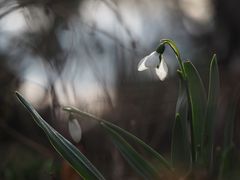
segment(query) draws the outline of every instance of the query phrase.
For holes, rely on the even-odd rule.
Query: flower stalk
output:
[[[187,100],[190,108],[188,114],[189,124],[191,140],[191,147],[192,163],[194,163],[197,161],[198,157],[199,154],[197,152],[199,151],[195,148],[197,147],[196,143],[196,139],[194,130],[194,126],[192,116],[192,104],[190,95],[189,84],[186,71],[184,65],[184,63],[180,55],[179,49],[177,47],[174,41],[173,41],[169,39],[164,39],[162,40],[161,40],[160,44],[155,51],[150,54],[140,61],[138,68],[139,71],[154,67],[158,76],[162,81],[166,78],[168,71],[167,65],[163,59],[163,55],[165,50],[165,46],[168,45],[173,51],[175,55],[179,65],[179,70],[177,70],[183,81],[183,83],[186,88]],[[158,57],[158,58],[155,57],[159,56]]]

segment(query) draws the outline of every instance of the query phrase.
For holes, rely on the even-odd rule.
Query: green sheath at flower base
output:
[[[156,53],[157,51],[160,55],[163,54],[163,53],[165,49],[165,44],[163,43],[161,43],[156,50]]]

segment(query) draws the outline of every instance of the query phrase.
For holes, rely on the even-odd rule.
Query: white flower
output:
[[[77,119],[69,119],[68,124],[68,129],[70,134],[72,138],[75,143],[79,143],[81,139],[82,135],[82,131],[79,123]]]
[[[168,68],[166,63],[162,55],[161,60],[161,62],[160,63],[159,56],[160,54],[158,52],[154,51],[149,55],[145,57],[139,62],[138,67],[138,71],[143,71],[147,69],[151,69],[154,68],[157,75],[161,81],[165,80],[165,79],[167,76],[168,72]]]

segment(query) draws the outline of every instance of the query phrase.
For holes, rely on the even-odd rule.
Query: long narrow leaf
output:
[[[234,145],[233,139],[234,134],[234,130],[235,126],[234,127],[235,121],[236,113],[238,102],[240,98],[239,91],[239,89],[238,89],[233,96],[230,101],[231,101],[228,106],[226,113],[226,122],[224,132],[224,150],[229,149],[229,148],[233,143]]]
[[[96,117],[88,113],[82,111],[76,108],[72,107],[65,107],[64,110],[67,111],[78,114],[80,117],[81,118],[87,120],[93,120],[98,122],[98,123],[102,122],[107,126],[120,135],[136,143],[137,144],[144,149],[146,153],[156,160],[158,160],[158,164],[160,164],[167,169],[171,171],[172,171],[172,168],[169,162],[162,156],[152,148],[134,135],[119,127],[109,122],[102,119]]]
[[[202,81],[198,72],[194,66],[190,61],[188,61],[184,63],[184,65],[185,71],[187,75],[187,79],[188,93],[191,109],[191,123],[193,132],[192,132],[191,136],[193,145],[195,149],[195,153],[196,153],[194,158],[193,161],[197,160],[200,153],[201,143],[203,135],[204,124],[205,120],[206,97],[205,89],[203,85]]]
[[[235,171],[239,171],[239,165],[237,165],[239,161],[239,156],[236,149],[234,141],[235,118],[236,116],[237,105],[239,101],[239,88],[237,88],[233,94],[233,97],[231,98],[226,111],[225,119],[226,119],[224,131],[224,141],[222,153],[222,156],[219,164],[214,164],[220,166],[219,175],[219,179],[232,179],[228,177],[234,177],[233,174],[237,172],[233,172]],[[238,172],[238,176],[234,176],[239,178],[239,173]]]
[[[42,118],[32,106],[32,105],[25,100],[22,95],[17,92],[16,91],[16,95],[19,100],[29,112],[32,116],[34,120],[38,125],[41,129],[42,128],[45,133],[49,139],[49,140],[53,146],[62,157],[67,160],[74,169],[85,179],[98,179],[103,180],[105,179],[101,174],[91,163],[78,149],[61,135],[55,130],[45,121]]]
[[[210,66],[209,77],[208,98],[207,102],[206,119],[205,123],[204,134],[202,144],[204,161],[206,165],[210,168],[212,167],[213,155],[213,141],[214,129],[213,129],[216,116],[217,104],[220,86],[219,78],[219,74],[217,60],[216,55],[214,55],[211,61]]]
[[[222,162],[220,168],[220,170],[218,178],[220,180],[228,180],[226,179],[233,180],[238,180],[240,176],[240,167],[239,158],[239,154],[235,146],[233,144],[227,148],[223,154],[222,158]]]
[[[146,179],[159,179],[158,174],[159,173],[150,163],[143,159],[141,155],[136,151],[134,149],[130,144],[115,131],[104,123],[105,122],[101,122],[100,124],[110,136],[114,143],[117,148],[129,163],[136,171]]]
[[[189,167],[190,169],[191,163],[191,153],[189,139],[188,135],[188,131],[187,112],[188,112],[187,101],[186,87],[184,85],[184,80],[180,72],[179,94],[176,107],[176,116],[173,128],[172,140],[171,144],[171,155],[172,163],[173,167],[177,167],[184,166],[183,169],[188,170]]]

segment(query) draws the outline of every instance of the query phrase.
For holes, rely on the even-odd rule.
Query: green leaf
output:
[[[224,134],[224,141],[222,153],[222,156],[218,165],[220,164],[219,177],[220,180],[225,179],[235,179],[239,179],[235,177],[240,177],[240,171],[239,166],[240,168],[239,159],[239,153],[238,153],[234,144],[234,137],[235,123],[235,119],[237,107],[239,100],[240,95],[239,94],[239,88],[237,88],[233,94],[233,95],[228,104],[225,117],[226,121],[225,123]]]
[[[224,132],[224,150],[229,149],[229,147],[233,144],[234,144],[233,140],[234,132],[234,127],[236,114],[237,106],[239,99],[240,95],[239,94],[239,89],[237,89],[237,90],[231,99],[227,109],[226,112],[226,120]]]
[[[205,119],[206,101],[206,96],[205,89],[202,82],[201,78],[198,72],[194,66],[190,61],[188,61],[184,63],[184,67],[187,78],[187,81],[186,81],[188,89],[188,95],[191,111],[191,120],[190,118],[192,132],[191,133],[191,137],[192,145],[194,146],[195,156],[193,153],[193,161],[194,161],[198,160],[200,153],[202,139]]]
[[[181,174],[184,174],[188,172],[191,167],[191,155],[190,146],[187,137],[186,127],[183,127],[184,123],[182,123],[183,119],[181,118],[179,114],[176,115],[176,116],[174,128],[173,132],[172,143],[172,151],[171,153],[173,166],[181,169]]]
[[[216,55],[214,55],[211,61],[210,66],[209,77],[208,98],[207,103],[206,118],[205,123],[204,134],[202,144],[204,163],[210,168],[211,168],[213,161],[213,143],[214,127],[216,115],[217,105],[219,93],[220,85],[219,78],[219,74],[217,60]]]
[[[231,169],[233,168],[232,164],[234,163],[232,163],[233,157],[234,146],[232,143],[232,146],[228,147],[224,152],[222,156],[222,159],[220,168],[219,175],[218,179],[222,180],[223,179],[233,179],[231,178],[230,178],[232,173]]]
[[[232,143],[232,145],[228,147],[229,148],[225,150],[223,155],[222,158],[222,162],[220,168],[218,179],[221,180],[228,180],[226,179],[233,180],[238,180],[240,176],[240,172],[239,153],[234,145]]]
[[[98,179],[103,180],[105,179],[102,175],[91,163],[78,149],[60,134],[55,130],[45,121],[42,118],[33,107],[33,106],[24,99],[22,95],[17,92],[16,91],[16,95],[19,100],[29,112],[32,116],[34,120],[38,125],[41,129],[42,128],[45,133],[49,139],[49,140],[58,153],[66,160],[67,160],[74,169],[85,179]]]
[[[171,145],[171,155],[172,163],[173,167],[181,167],[184,169],[181,171],[187,170],[190,168],[191,164],[191,153],[189,140],[188,135],[188,131],[187,112],[188,112],[187,101],[186,87],[184,85],[184,80],[182,75],[180,72],[179,94],[176,107],[176,116],[173,128],[173,131]]]
[[[110,136],[114,143],[117,148],[128,162],[137,172],[145,178],[148,179],[154,179],[159,178],[158,172],[150,163],[143,159],[141,155],[136,151],[134,149],[126,140],[115,131],[103,122],[100,123],[100,124]]]
[[[169,162],[162,156],[152,148],[141,140],[132,134],[121,128],[109,122],[102,119],[100,119],[90,114],[77,109],[78,108],[69,107],[65,107],[64,110],[70,112],[78,114],[80,117],[81,118],[87,120],[93,120],[98,122],[99,123],[104,123],[107,127],[112,129],[113,131],[117,133],[121,136],[137,144],[141,147],[143,148],[143,149],[146,153],[157,161],[158,161],[158,164],[160,164],[167,169],[171,171],[172,171],[172,168]]]
[[[183,117],[187,119],[187,112],[188,114],[187,99],[187,93],[185,85],[184,76],[182,72],[181,71],[177,71],[180,79],[179,82],[179,92],[177,101],[176,106],[176,115],[177,113],[179,114]],[[187,120],[186,121],[185,123],[187,124]]]

